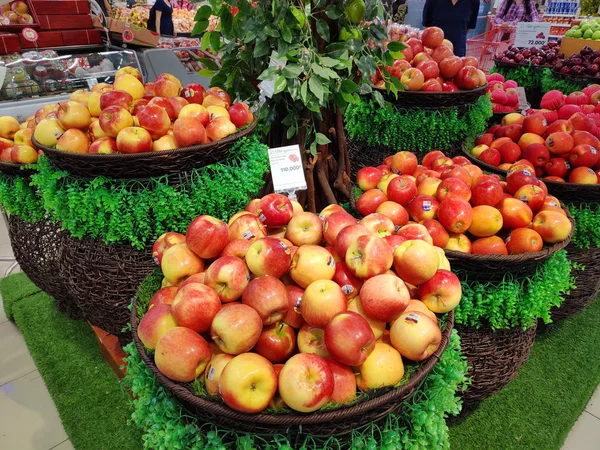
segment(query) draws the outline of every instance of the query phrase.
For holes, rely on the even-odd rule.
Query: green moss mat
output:
[[[600,301],[597,301],[585,311],[548,329],[538,336],[529,359],[521,369],[517,378],[496,395],[482,402],[478,409],[460,423],[451,428],[450,436],[451,448],[463,450],[543,449],[547,450],[560,449],[568,433],[584,409],[600,381]]]
[[[41,375],[54,401],[64,427],[74,447],[78,450],[141,449],[141,434],[135,426],[126,424],[132,412],[127,394],[120,386],[115,375],[102,357],[93,332],[86,323],[69,319],[58,311],[52,298],[41,292],[21,273],[0,280],[0,291],[7,314],[19,328]]]
[[[519,376],[497,395],[483,402],[475,412],[450,429],[451,448],[463,450],[542,449],[547,450],[560,449],[566,436],[587,404],[600,379],[600,300],[584,312],[551,328],[537,339],[530,358],[520,371]],[[5,307],[21,330],[34,360],[53,398],[68,435],[76,449],[112,449],[129,450],[143,447],[141,433],[132,425],[126,424],[131,412],[128,397],[118,384],[114,374],[102,358],[93,334],[86,324],[68,319],[57,311],[53,300],[36,289],[23,274],[17,274],[0,281],[0,289]]]

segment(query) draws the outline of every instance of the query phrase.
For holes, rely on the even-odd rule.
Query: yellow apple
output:
[[[207,392],[211,395],[218,395],[218,386],[221,375],[226,365],[234,358],[232,355],[226,354],[221,353],[221,354],[214,355],[205,370],[205,385]]]
[[[404,374],[404,367],[400,353],[395,348],[385,343],[379,342],[375,344],[375,348],[362,365],[358,367],[359,373],[357,377],[357,385],[363,391],[397,384],[402,378]]]
[[[62,136],[65,131],[60,124],[57,118],[50,118],[48,119],[44,119],[39,122],[34,132],[34,137],[37,142],[41,145],[48,147],[55,147],[59,138]]]
[[[133,75],[125,73],[117,76],[114,82],[114,90],[121,90],[127,92],[132,96],[134,100],[141,99],[145,95],[145,91],[144,86],[140,80]]]

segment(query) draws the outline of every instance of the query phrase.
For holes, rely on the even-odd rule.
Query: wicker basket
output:
[[[4,162],[0,162],[0,172],[6,175],[10,175],[29,176],[35,172],[30,169],[25,169],[23,164],[10,163]]]
[[[551,315],[553,323],[570,317],[583,310],[593,303],[600,292],[600,249],[596,247],[592,247],[588,249],[580,249],[571,244],[566,248],[568,258],[573,262],[585,266],[583,270],[572,269],[572,275],[576,277],[575,285],[577,286],[565,299],[561,306],[551,310]]]
[[[467,375],[473,378],[469,387],[463,392],[462,396],[466,406],[472,405],[496,393],[517,376],[519,369],[528,358],[535,339],[536,329],[535,326],[525,331],[519,328],[494,331],[488,328],[477,329],[468,327],[456,327],[461,339],[462,354],[466,357],[469,368]]]
[[[582,88],[591,84],[599,82],[599,77],[590,77],[583,75],[578,75],[564,74],[551,68],[552,75],[554,78],[567,81],[573,83],[581,85]]]
[[[202,167],[222,160],[227,156],[230,147],[239,139],[251,133],[256,128],[258,117],[251,124],[234,134],[215,142],[173,150],[158,151],[133,154],[112,154],[108,155],[90,154],[78,154],[61,151],[43,146],[34,141],[35,145],[42,150],[55,168],[67,171],[74,175],[87,178],[94,178],[100,176],[115,178],[147,178],[180,173],[180,172]]]
[[[439,110],[467,106],[476,103],[481,96],[485,94],[487,87],[487,82],[485,85],[471,90],[462,90],[454,92],[443,92],[405,91],[398,91],[397,97],[393,94],[383,89],[379,89],[386,100],[399,107],[404,108],[413,108]]]
[[[73,319],[82,319],[83,315],[72,296],[68,292],[59,270],[59,261],[63,251],[63,236],[65,232],[61,230],[60,224],[48,221],[29,223],[16,216],[9,216],[9,235],[12,248],[15,258],[21,269],[35,285],[55,299],[59,310]]]
[[[78,239],[68,233],[64,233],[63,240],[64,249],[60,258],[60,275],[64,280],[68,293],[74,298],[84,317],[88,322],[118,337],[121,343],[131,342],[131,334],[122,332],[129,322],[129,305],[139,285],[155,268],[151,255],[151,246],[139,251],[128,245],[120,244],[108,245],[99,240],[90,238]]]
[[[368,397],[361,402],[333,410],[308,414],[293,413],[289,414],[270,414],[266,413],[252,414],[239,413],[229,408],[225,404],[195,395],[189,385],[175,382],[164,376],[156,367],[152,357],[148,355],[137,334],[138,319],[135,301],[131,314],[131,322],[134,342],[142,359],[154,374],[159,382],[181,402],[189,412],[203,421],[212,422],[220,427],[241,432],[247,432],[267,437],[277,434],[285,434],[291,442],[299,442],[304,436],[309,435],[318,442],[323,442],[332,436],[340,437],[349,436],[353,432],[372,423],[385,421],[388,415],[398,411],[407,405],[407,401],[422,383],[433,368],[448,345],[454,322],[454,312],[448,314],[440,346],[436,352],[416,370],[410,379],[397,389],[381,389],[370,391]]]

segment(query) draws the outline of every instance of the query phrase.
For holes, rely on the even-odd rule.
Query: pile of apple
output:
[[[600,162],[598,153],[600,129],[600,114],[596,112],[600,98],[600,86],[596,86],[587,91],[594,99],[596,106],[585,92],[575,92],[566,97],[558,91],[549,91],[542,99],[543,110],[530,110],[527,117],[514,113],[503,117],[501,124],[492,127],[476,141],[476,145],[471,151],[472,155],[484,162],[504,170],[509,170],[515,162],[524,159],[532,164],[536,176],[550,181],[583,184],[598,184],[600,180]]]
[[[287,407],[300,412],[314,412],[330,402],[340,404],[351,402],[362,391],[397,385],[404,376],[403,358],[422,362],[438,349],[442,337],[435,313],[447,313],[459,303],[462,294],[460,282],[453,273],[442,249],[435,247],[425,227],[415,224],[401,227],[397,233],[393,220],[381,213],[370,214],[359,222],[339,205],[329,205],[319,215],[303,211],[299,204],[280,194],[271,194],[250,202],[245,211],[236,213],[227,223],[205,215],[193,219],[185,235],[169,231],[155,242],[153,253],[164,274],[164,287],[153,296],[138,328],[138,335],[146,348],[153,349],[156,366],[166,377],[179,382],[190,382],[198,378],[211,396],[219,396],[233,410],[254,414],[265,409]]]
[[[505,80],[504,76],[498,73],[494,73],[486,76],[488,85],[487,92],[490,92],[490,100],[492,104],[493,113],[508,113],[513,112],[518,108],[519,104],[518,94],[516,89],[518,86],[517,82],[513,80]]]
[[[68,101],[45,106],[26,122],[34,129],[34,139],[41,145],[66,152],[103,154],[122,153],[126,154],[176,149],[216,141],[232,134],[253,121],[253,114],[245,103],[232,103],[228,94],[222,89],[215,87],[206,90],[199,84],[190,84],[182,88],[180,81],[171,74],[161,74],[154,83],[143,84],[140,72],[131,66],[118,70],[113,84],[99,83],[89,91],[80,90],[73,93]]]
[[[541,47],[519,48],[513,45],[511,45],[503,52],[495,56],[495,60],[506,63],[515,63],[524,65],[551,66],[556,62],[564,59],[564,53],[560,52],[560,44],[554,41],[550,41]]]
[[[596,77],[600,76],[600,50],[594,50],[590,47],[586,46],[578,53],[571,55],[563,60],[557,60],[553,63],[552,68],[553,70],[562,74],[578,76]]]
[[[425,155],[420,166],[414,153],[403,151],[385,159],[381,166],[361,168],[357,175],[357,185],[365,192],[356,200],[356,207],[361,214],[366,215],[391,209],[396,212],[398,226],[411,219],[418,224],[404,226],[420,227],[432,237],[434,245],[449,250],[475,254],[515,254],[540,251],[545,243],[552,244],[565,240],[571,232],[572,224],[556,198],[549,196],[545,185],[535,177],[533,168],[528,162],[516,164],[509,173],[505,183],[496,175],[486,175],[462,155],[451,158],[436,150]]]
[[[395,60],[392,66],[385,66],[390,75],[399,79],[405,90],[410,91],[445,92],[453,92],[462,90],[470,90],[486,85],[486,76],[478,67],[478,59],[473,57],[459,57],[454,55],[452,42],[444,38],[444,32],[439,27],[429,27],[422,32],[421,39],[414,37],[403,43],[408,47],[401,51],[405,58]],[[381,88],[385,87],[379,71],[373,78],[373,82],[376,86]]]
[[[16,119],[11,116],[2,116],[0,119],[0,161],[6,163],[31,164],[36,162],[38,158],[38,152],[34,147],[31,140],[33,133],[33,129],[29,128],[26,123],[20,124]]]

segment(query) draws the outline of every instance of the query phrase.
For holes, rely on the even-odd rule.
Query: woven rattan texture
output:
[[[440,92],[442,93],[419,91],[398,91],[397,97],[393,94],[381,89],[382,94],[386,100],[399,107],[404,108],[435,109],[435,110],[468,106],[477,102],[480,96],[486,92],[487,84],[471,90],[462,90],[454,92]]]
[[[454,312],[448,314],[441,344],[437,351],[415,371],[409,380],[397,389],[382,389],[370,391],[368,398],[359,403],[333,410],[308,414],[270,414],[266,413],[252,414],[239,413],[229,408],[225,404],[195,395],[189,385],[172,381],[163,375],[156,367],[153,359],[146,351],[137,334],[138,318],[135,302],[131,314],[131,320],[133,339],[141,358],[155,375],[158,381],[181,402],[189,412],[203,421],[209,421],[223,428],[266,436],[277,434],[287,435],[291,442],[299,441],[301,437],[309,434],[321,443],[331,436],[341,437],[348,436],[354,431],[371,423],[385,421],[388,414],[395,412],[406,406],[406,403],[437,363],[441,355],[448,345],[454,322]]]
[[[457,327],[461,340],[462,354],[466,356],[469,369],[467,376],[472,377],[472,383],[462,395],[465,404],[472,405],[496,393],[517,376],[519,369],[528,358],[535,339],[536,329],[535,326],[525,331],[520,328],[493,331],[489,328],[478,329],[466,327]]]
[[[9,216],[9,236],[14,255],[21,269],[33,283],[55,299],[59,310],[73,319],[82,319],[83,315],[77,304],[66,288],[65,283],[59,272],[59,263],[63,250],[63,237],[65,232],[61,230],[60,224],[48,221],[29,223],[16,216]]]

